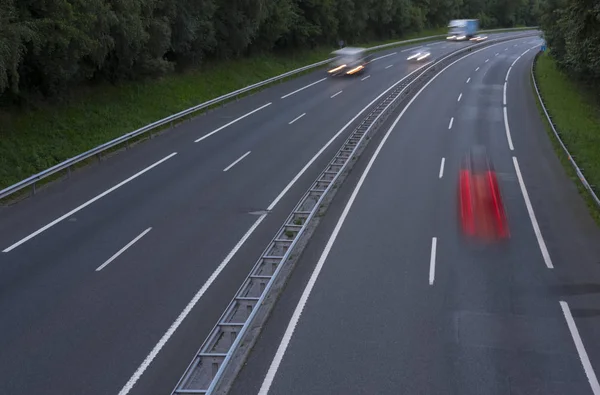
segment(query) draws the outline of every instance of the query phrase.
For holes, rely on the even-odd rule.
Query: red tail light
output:
[[[500,238],[505,238],[509,236],[509,232],[508,227],[506,222],[506,218],[504,208],[499,190],[497,178],[495,172],[487,171],[487,176],[492,197],[493,213],[495,217],[495,221],[497,234]]]
[[[459,178],[460,198],[461,217],[463,228],[466,234],[473,235],[475,230],[474,227],[474,223],[472,201],[471,185],[470,174],[468,170],[461,170]]]

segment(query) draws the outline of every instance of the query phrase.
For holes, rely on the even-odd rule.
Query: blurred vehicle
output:
[[[333,76],[342,75],[351,75],[364,72],[366,70],[368,63],[367,53],[365,48],[346,47],[335,51],[331,53],[337,57],[329,65],[328,74]]]
[[[507,239],[510,235],[505,210],[496,175],[494,168],[487,154],[485,147],[477,146],[471,149],[462,162],[459,177],[459,194],[460,216],[464,233],[468,236],[490,240]]]
[[[471,38],[470,41],[480,42],[485,40],[489,37],[482,35],[478,35]]]
[[[451,20],[448,25],[449,33],[447,39],[456,41],[469,40],[474,37],[479,29],[479,21],[476,19],[462,19],[460,20]]]
[[[430,49],[426,47],[422,47],[416,49],[412,52],[410,54],[407,59],[407,60],[412,61],[418,61],[416,62],[422,61],[430,57],[431,55]]]

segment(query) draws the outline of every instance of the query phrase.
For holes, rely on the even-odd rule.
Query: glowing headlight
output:
[[[360,66],[358,66],[348,71],[347,72],[346,74],[350,75],[355,73],[363,69],[364,68],[361,64]]]
[[[341,70],[346,67],[345,63],[344,65],[342,65],[328,71],[328,73],[333,73],[338,71]]]

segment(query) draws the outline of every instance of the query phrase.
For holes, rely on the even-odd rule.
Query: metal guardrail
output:
[[[598,207],[600,208],[600,200],[590,184],[589,184],[582,171],[573,158],[560,136],[543,101],[542,96],[538,87],[535,76],[535,70],[537,58],[541,55],[541,51],[538,51],[535,56],[534,60],[531,67],[531,75],[538,100],[549,124],[557,140],[567,156],[568,160],[575,170],[580,181],[590,194]]]
[[[19,182],[4,189],[0,190],[0,200],[16,193],[27,187],[32,186],[32,194],[35,194],[36,183],[43,179],[65,170],[70,174],[71,167],[81,162],[96,156],[100,159],[103,152],[129,142],[132,139],[146,133],[168,124],[172,126],[174,122],[182,118],[212,106],[237,97],[241,95],[259,88],[295,75],[324,65],[332,60],[328,59],[305,66],[271,78],[226,94],[182,111],[147,125],[64,161],[41,172],[31,176]],[[445,37],[445,35],[438,35],[405,40],[367,48],[369,51],[373,51],[399,45]],[[499,29],[483,31],[484,32],[522,30],[527,28],[515,28],[511,29]]]
[[[353,131],[328,165],[320,174],[295,207],[262,254],[205,340],[174,389],[171,395],[194,394],[212,394],[217,388],[228,365],[243,339],[260,307],[274,285],[275,281],[283,266],[293,252],[297,243],[319,210],[323,201],[352,161],[357,151],[365,139],[383,123],[409,93],[415,88],[414,83],[427,81],[430,74],[435,73],[459,56],[477,49],[521,37],[529,37],[532,33],[517,36],[490,40],[457,50],[426,67],[417,69],[396,83],[391,93],[379,102],[375,107]]]

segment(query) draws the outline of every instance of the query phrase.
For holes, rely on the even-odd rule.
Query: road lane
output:
[[[57,184],[34,198],[2,212],[1,239],[17,239],[54,219],[57,210],[97,196],[121,171],[121,166],[152,162],[149,158],[173,145],[181,148],[177,161],[168,162],[145,177],[140,177],[132,188],[120,188],[108,199],[101,199],[90,208],[56,225],[55,232],[45,233],[0,258],[3,298],[0,302],[2,343],[1,369],[11,380],[2,381],[0,392],[14,393],[47,389],[49,384],[58,393],[117,393],[183,308],[256,219],[250,212],[264,209],[314,154],[347,120],[394,81],[390,76],[401,77],[403,70],[400,66],[383,75],[378,68],[369,81],[333,80],[325,89],[314,92],[304,91],[240,121],[197,144],[191,144],[194,138],[214,130],[265,103],[277,92],[266,90],[183,125],[180,131],[167,134],[73,177],[71,182]],[[169,391],[233,294],[255,259],[262,250],[298,198],[332,155],[336,147],[331,146],[265,220],[264,224],[241,249],[204,297],[208,302],[199,304],[132,392],[143,393]],[[149,226],[154,229],[127,251],[127,259],[96,274],[95,269]],[[253,153],[234,171],[221,171],[234,159],[250,149]],[[288,126],[291,113],[307,113],[304,120]],[[343,101],[328,99],[344,85]],[[45,372],[32,376],[29,371]]]
[[[327,258],[273,381],[270,394],[321,393],[399,393],[516,394],[592,393],[556,296],[556,290],[564,290],[562,280],[545,266],[517,184],[510,150],[505,136],[502,115],[502,88],[507,68],[523,50],[510,48],[485,63],[490,54],[476,54],[464,60],[453,70],[433,83],[405,114],[374,164]],[[508,245],[484,248],[467,245],[458,236],[455,193],[460,156],[473,144],[486,144],[499,173],[513,235]],[[288,306],[278,308],[264,330],[270,336],[262,335],[231,393],[257,393],[296,303],[284,296]],[[432,237],[437,237],[435,283],[431,287],[426,284],[431,260]],[[441,157],[446,157],[445,175],[441,180],[435,177]],[[450,113],[457,113],[454,128],[448,132],[446,122]],[[290,286],[297,295],[302,289],[292,278]],[[589,264],[584,270],[595,276],[597,269]],[[460,104],[454,99],[461,89],[464,93]],[[529,85],[523,84],[518,93],[523,96]],[[583,336],[586,347],[595,338]],[[314,262],[304,261],[298,265],[313,267]],[[526,131],[515,127],[515,137]],[[313,252],[308,254],[316,261],[320,257]],[[430,106],[436,102],[434,117]],[[322,252],[326,239],[319,243]],[[528,117],[539,117],[536,111]],[[463,84],[470,77],[468,88]]]
[[[507,91],[508,114],[511,125],[520,125],[519,129],[513,132],[516,153],[532,202],[536,209],[536,215],[550,254],[555,265],[553,272],[560,282],[553,290],[557,298],[568,302],[583,342],[597,374],[600,372],[600,343],[595,339],[600,339],[600,312],[598,308],[600,301],[600,270],[598,265],[600,254],[600,230],[589,214],[589,209],[579,194],[577,186],[579,181],[574,177],[569,177],[554,152],[552,142],[545,128],[536,104],[531,81],[531,63],[536,51],[532,50],[516,63],[510,72]]]

